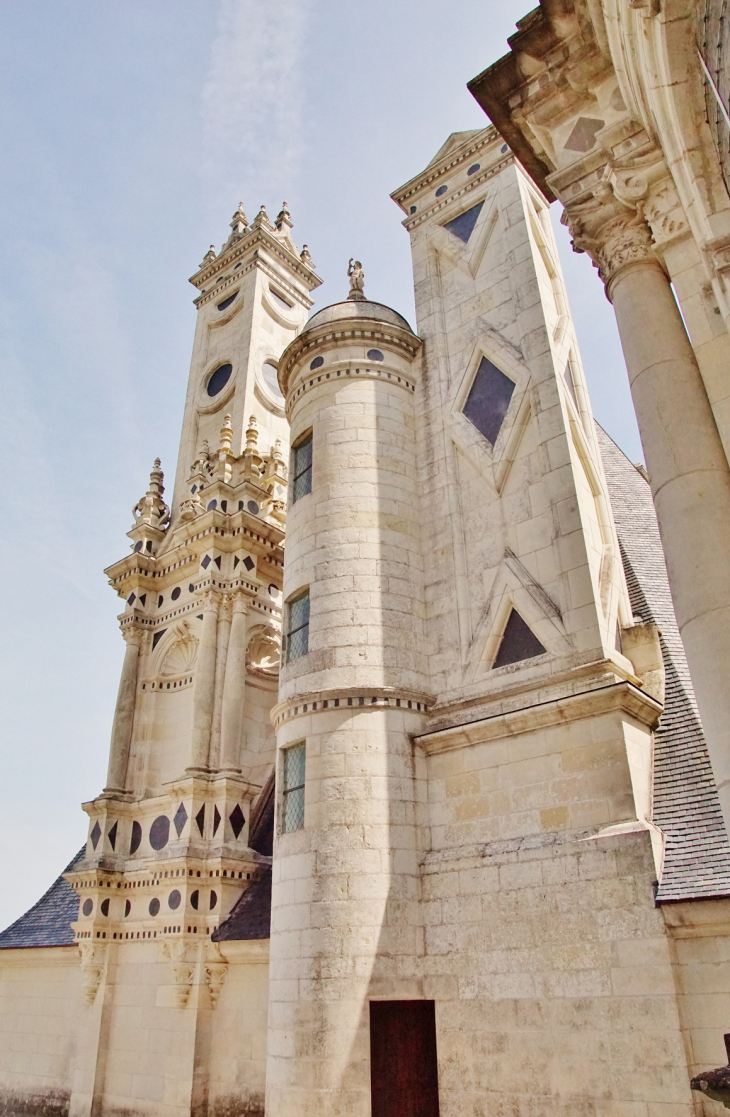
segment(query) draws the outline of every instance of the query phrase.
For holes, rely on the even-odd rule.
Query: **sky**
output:
[[[116,623],[119,603],[102,571],[127,552],[132,507],[146,487],[152,460],[159,455],[172,485],[194,326],[192,276],[211,241],[220,248],[239,199],[252,219],[262,202],[273,218],[285,198],[293,217],[295,241],[308,244],[322,280],[315,309],[346,296],[346,262],[351,255],[364,261],[369,296],[398,309],[414,322],[409,242],[390,192],[424,168],[451,132],[484,126],[487,120],[466,89],[466,82],[507,51],[506,40],[534,0],[374,0],[363,5],[341,0],[27,0],[0,6],[0,235],[5,257],[0,302],[0,444],[6,465],[2,585],[0,846],[5,884],[0,893],[0,929],[35,902],[85,841],[86,820],[79,806],[104,786],[110,730],[124,647]],[[574,255],[553,207],[560,252],[596,417],[635,462],[642,458],[614,316],[587,257]]]

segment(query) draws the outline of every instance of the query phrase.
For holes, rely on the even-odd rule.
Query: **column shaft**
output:
[[[133,630],[126,635],[126,646],[116,705],[112,730],[106,790],[125,790],[129,753],[133,727],[135,708],[140,645],[140,634]]]
[[[607,286],[615,311],[651,483],[678,624],[685,646],[725,820],[730,832],[730,689],[726,683],[730,662],[730,473],[697,363],[669,282],[659,264],[646,259],[619,270]]]
[[[219,613],[217,632],[217,646],[215,676],[214,698],[209,757],[209,767],[214,768],[220,767],[221,739],[221,728],[223,692],[231,626],[231,617],[228,605],[226,601]]]
[[[221,749],[220,766],[225,769],[240,771],[243,724],[243,714],[246,678],[247,616],[247,605],[245,599],[239,596],[234,600],[226,666],[225,683],[223,694],[221,720]]]
[[[217,598],[211,593],[205,606],[200,640],[195,670],[193,709],[193,721],[191,743],[191,758],[190,767],[195,768],[207,768],[208,764],[214,703],[217,648],[218,604]]]

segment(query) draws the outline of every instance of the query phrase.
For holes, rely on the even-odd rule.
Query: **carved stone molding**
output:
[[[204,962],[204,979],[208,989],[212,1009],[216,1008],[228,968],[228,962],[221,953],[218,944],[210,943],[208,949],[208,956]]]
[[[93,1005],[104,972],[108,943],[101,944],[89,942],[81,942],[79,946],[81,957],[82,990],[84,1003],[88,1005]]]
[[[171,964],[176,1005],[180,1008],[184,1008],[187,1004],[190,992],[195,982],[197,970],[196,948],[180,939],[166,941],[162,944],[164,954]]]
[[[610,284],[626,266],[638,263],[650,263],[662,267],[654,251],[654,242],[651,230],[639,208],[633,210],[622,207],[617,214],[617,203],[604,205],[594,202],[566,209],[561,220],[570,230],[574,251],[587,253],[595,266],[610,298]]]

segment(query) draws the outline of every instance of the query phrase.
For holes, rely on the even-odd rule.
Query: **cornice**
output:
[[[494,125],[489,125],[470,140],[466,140],[455,148],[451,150],[440,160],[428,165],[424,170],[400,187],[391,192],[390,196],[401,208],[406,209],[405,202],[416,193],[454,171],[491,144],[501,143],[501,138]]]
[[[194,301],[197,307],[203,306],[214,299],[231,286],[243,275],[255,268],[265,266],[265,262],[258,254],[260,248],[265,248],[280,260],[282,264],[297,276],[307,290],[312,291],[321,285],[322,281],[313,270],[303,263],[300,258],[264,226],[252,226],[214,261],[191,276],[189,282],[202,292]],[[292,286],[291,293],[308,309],[314,304],[301,289]],[[235,267],[238,261],[242,266],[222,283],[215,282],[216,277],[228,267]],[[203,286],[214,282],[214,287]],[[246,259],[250,254],[252,259]],[[274,273],[275,278],[280,278]]]

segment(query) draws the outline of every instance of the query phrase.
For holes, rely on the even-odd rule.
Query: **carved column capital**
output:
[[[566,207],[561,220],[570,230],[574,251],[585,252],[589,255],[605,286],[607,297],[611,300],[611,284],[625,268],[638,264],[650,264],[664,270],[654,250],[654,241],[651,230],[640,208],[630,209],[607,203],[602,205]]]
[[[122,636],[128,646],[135,646],[141,648],[146,634],[143,629],[135,625],[127,625],[121,628]]]

